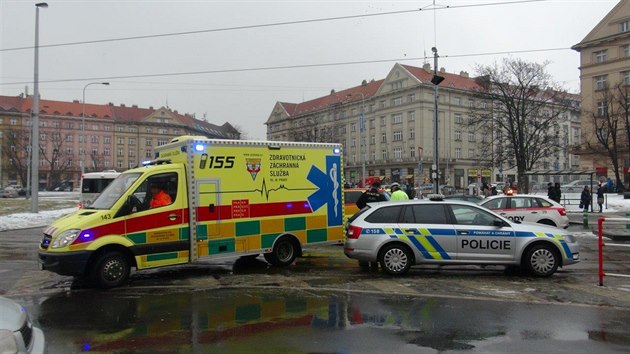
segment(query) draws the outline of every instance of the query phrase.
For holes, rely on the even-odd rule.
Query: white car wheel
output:
[[[382,252],[382,255],[380,260],[382,267],[387,273],[391,274],[398,275],[406,273],[409,269],[411,265],[411,256],[408,250],[403,246],[394,244],[386,247]]]

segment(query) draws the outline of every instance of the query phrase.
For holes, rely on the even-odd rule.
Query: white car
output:
[[[522,195],[509,195],[491,196],[479,202],[479,205],[491,210],[504,217],[517,222],[527,222],[538,223],[563,228],[569,227],[569,220],[564,207],[558,203],[546,197],[535,195],[530,195],[524,194]]]
[[[501,265],[522,267],[534,275],[543,277],[550,276],[560,267],[579,262],[579,245],[572,234],[565,230],[542,225],[526,223],[515,223],[473,203],[449,199],[433,199],[371,203],[348,221],[344,251],[347,256],[362,262],[379,262],[387,273],[397,275],[406,273],[413,264],[457,265],[467,264],[482,265]]]
[[[567,193],[579,193],[583,190],[585,186],[589,186],[589,188],[593,187],[593,188],[597,186],[597,181],[585,180],[576,180],[567,184],[561,185],[561,191]]]
[[[43,332],[38,328],[33,326],[28,315],[23,307],[14,301],[0,296],[0,353],[44,353],[45,345],[45,340]]]

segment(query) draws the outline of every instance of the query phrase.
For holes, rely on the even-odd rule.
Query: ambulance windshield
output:
[[[87,209],[110,209],[139,177],[142,173],[123,173],[116,178],[108,187],[104,189],[101,193]]]

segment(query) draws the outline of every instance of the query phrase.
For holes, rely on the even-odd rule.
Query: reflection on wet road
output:
[[[172,292],[125,289],[121,291],[81,291],[53,296],[29,308],[35,320],[45,332],[50,353],[72,352],[157,353],[191,352],[196,353],[382,353],[428,353],[448,351],[483,352],[625,352],[630,345],[630,335],[627,329],[630,318],[630,311],[609,308],[561,305],[551,305],[451,299],[394,297],[361,294],[332,294],[278,290],[216,290]]]

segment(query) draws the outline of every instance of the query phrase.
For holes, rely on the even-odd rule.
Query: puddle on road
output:
[[[311,352],[350,353],[366,353],[383,352],[410,353],[444,351],[504,352],[519,348],[530,348],[534,351],[553,351],[560,346],[567,351],[611,352],[628,347],[628,335],[621,335],[630,319],[630,312],[609,309],[527,304],[504,302],[341,294],[315,294],[309,291],[257,290],[170,291],[159,289],[150,291],[128,288],[111,291],[82,290],[54,296],[34,305],[31,311],[36,323],[45,331],[48,352],[168,353],[177,352],[221,352],[226,353],[275,352],[307,353]]]

